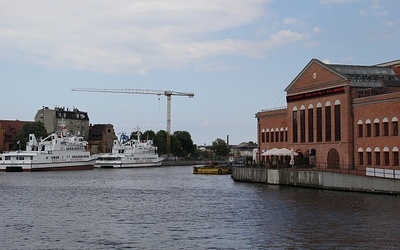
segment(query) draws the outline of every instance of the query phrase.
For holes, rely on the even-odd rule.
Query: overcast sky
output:
[[[252,141],[257,142],[255,113],[265,109],[286,106],[284,90],[313,57],[326,62],[344,64],[371,65],[399,59],[400,29],[400,0],[375,1],[363,0],[217,0],[210,1],[186,0],[70,0],[66,1],[46,0],[0,0],[0,73],[1,95],[0,119],[15,120],[33,120],[36,112],[44,106],[77,108],[88,113],[91,124],[112,123],[117,133],[130,133],[138,126],[143,130],[166,130],[166,97],[154,95],[137,95],[102,93],[72,92],[71,87],[168,90],[195,93],[194,99],[181,96],[172,96],[172,131],[184,130],[190,133],[194,142],[199,145],[210,144],[217,138],[226,139],[228,134],[230,144]]]

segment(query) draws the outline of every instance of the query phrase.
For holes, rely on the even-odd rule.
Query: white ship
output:
[[[66,135],[64,131],[60,133],[53,133],[44,139],[37,140],[34,134],[30,134],[25,150],[12,151],[8,152],[3,152],[0,162],[0,171],[12,172],[33,171],[68,170],[92,170],[96,159],[90,156],[90,152],[85,150],[87,142],[83,140],[83,137]]]
[[[114,140],[113,144],[112,153],[99,155],[95,163],[95,168],[129,168],[144,167],[148,167],[161,166],[163,158],[158,156],[157,147],[153,145],[153,140],[140,141],[140,133],[138,128],[138,140],[130,140],[124,143],[123,140]]]

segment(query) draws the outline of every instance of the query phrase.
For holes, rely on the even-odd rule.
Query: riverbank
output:
[[[281,185],[305,187],[322,189],[363,192],[373,193],[392,194],[400,195],[400,180],[347,174],[338,173],[313,170],[280,169],[256,168],[237,167],[233,168],[231,177],[235,181],[253,182],[277,185]]]

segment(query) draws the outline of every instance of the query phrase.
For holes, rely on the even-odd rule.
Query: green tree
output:
[[[154,139],[154,145],[157,146],[157,150],[160,155],[166,154],[167,152],[167,147],[166,143],[167,139],[167,132],[163,130],[161,130],[156,133],[156,137]]]
[[[211,148],[214,152],[216,156],[220,158],[224,158],[228,156],[230,151],[228,146],[226,142],[223,140],[219,138],[216,139],[216,140],[212,142],[212,144]]]
[[[21,131],[15,138],[13,144],[13,149],[16,150],[20,149],[22,150],[26,150],[26,143],[28,142],[29,138],[29,134],[34,134],[37,139],[47,137],[47,132],[43,122],[39,121],[35,122],[29,122],[25,123]]]
[[[176,138],[177,142],[177,146],[175,154],[177,156],[184,157],[192,155],[195,151],[196,148],[194,144],[193,143],[190,133],[186,131],[175,131],[173,135]]]

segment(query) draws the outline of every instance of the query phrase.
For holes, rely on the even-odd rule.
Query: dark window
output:
[[[314,135],[313,118],[313,109],[309,109],[308,112],[308,140],[309,142],[313,142],[314,140],[313,135]]]
[[[335,141],[340,141],[341,139],[341,114],[340,105],[335,105],[334,108],[334,112],[335,112],[334,116],[335,128]]]
[[[389,123],[387,122],[383,122],[383,136],[389,136]]]
[[[397,121],[393,121],[392,124],[392,129],[393,133],[391,133],[395,136],[399,135],[398,134],[398,122]]]
[[[385,166],[389,166],[389,152],[384,152],[384,164]]]
[[[363,152],[358,152],[359,161],[359,165],[363,165],[364,164],[363,159]]]
[[[279,142],[279,131],[276,131],[275,134],[275,141],[278,142]]]
[[[358,137],[363,137],[363,124],[358,124]]]
[[[369,123],[367,124],[366,125],[366,137],[371,137],[371,124]]]
[[[285,142],[289,141],[288,140],[288,132],[289,131],[285,130]]]
[[[274,133],[272,130],[270,134],[271,136],[271,142],[274,142]]]
[[[262,132],[261,135],[261,142],[264,143],[265,141],[265,132]]]
[[[264,133],[266,134],[265,137],[267,144],[270,140],[269,141],[270,137],[270,136],[269,132]]]
[[[380,135],[380,124],[378,123],[374,123],[375,131],[374,132],[376,137],[379,137]]]
[[[284,132],[282,129],[280,132],[280,142],[283,142],[284,140]]]
[[[306,129],[305,114],[305,110],[303,109],[304,110],[300,110],[300,140],[303,144],[304,143],[306,139],[305,140],[306,134]]]
[[[298,141],[298,124],[297,111],[293,111],[293,143],[297,143]]]
[[[317,142],[322,142],[322,109],[323,108],[319,107],[317,109]]]
[[[380,152],[375,152],[375,165],[380,165],[380,160],[381,162],[380,157]]]
[[[331,141],[331,108],[332,107],[329,106],[325,107],[325,141]]]
[[[372,153],[371,152],[367,152],[367,165],[372,165]]]
[[[397,152],[393,152],[393,166],[399,166],[399,153]]]

